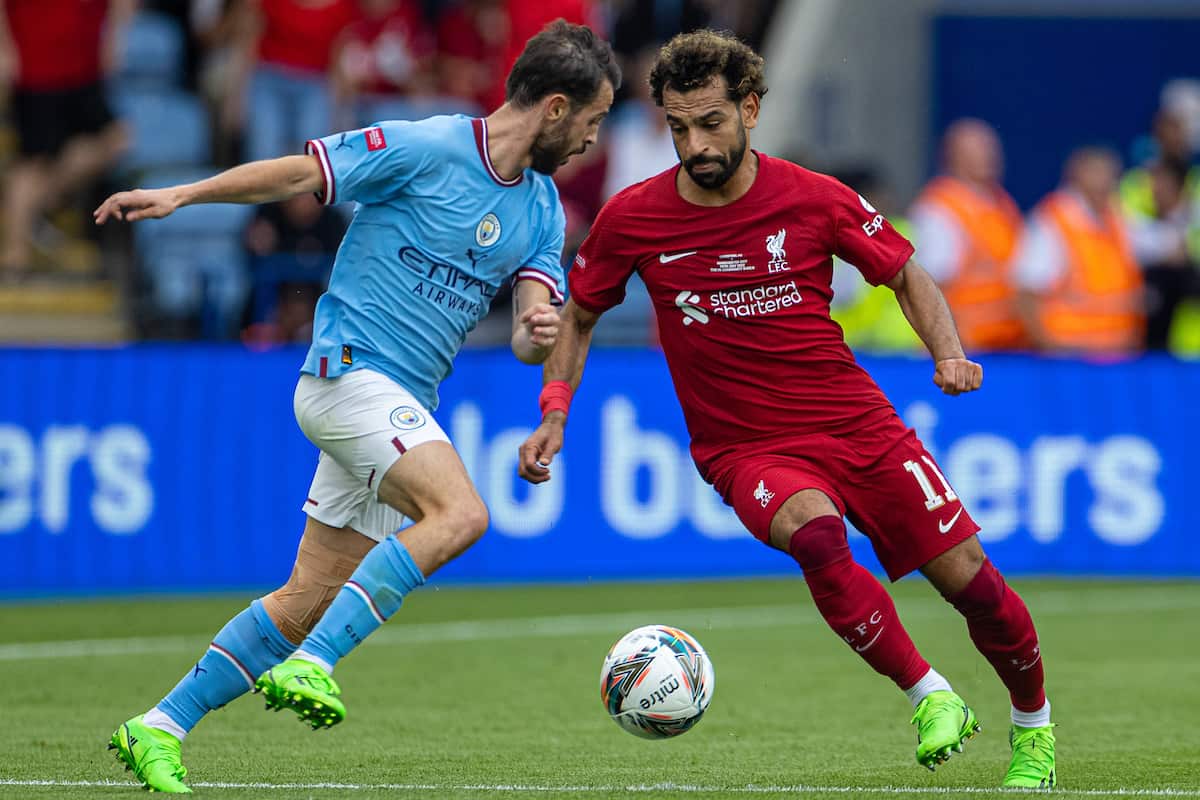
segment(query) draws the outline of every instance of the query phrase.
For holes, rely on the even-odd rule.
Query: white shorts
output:
[[[385,375],[362,368],[334,378],[323,378],[302,374],[294,395],[295,416],[304,434],[322,451],[303,510],[313,519],[335,528],[348,526],[378,542],[398,530],[406,519],[400,512],[377,500],[378,487],[389,468],[407,451],[427,441],[450,441],[440,425],[412,394]]]

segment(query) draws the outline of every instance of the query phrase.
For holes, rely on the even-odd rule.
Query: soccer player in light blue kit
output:
[[[116,193],[95,211],[96,221],[162,218],[183,205],[207,202],[260,203],[315,191],[324,202],[356,201],[359,205],[337,255],[329,289],[318,303],[312,343],[294,397],[299,427],[322,451],[304,506],[308,518],[291,577],[283,587],[253,602],[218,633],[206,653],[161,702],[118,727],[109,746],[149,789],[186,793],[180,742],[201,718],[251,689],[264,692],[269,708],[289,707],[315,728],[337,724],[346,714],[331,674],[335,663],[399,609],[403,597],[484,534],[488,513],[449,439],[434,417],[438,385],[451,371],[453,358],[504,282],[514,280],[513,352],[523,363],[540,364],[555,345],[564,280],[561,258],[565,220],[550,173],[593,143],[621,78],[610,48],[587,28],[558,20],[530,40],[507,78],[507,103],[484,120],[448,115],[415,122],[386,122],[308,142],[307,154],[245,164],[195,184]]]

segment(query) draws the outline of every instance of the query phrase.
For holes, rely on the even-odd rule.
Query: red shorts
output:
[[[772,519],[787,499],[801,490],[816,489],[826,494],[849,521],[869,538],[880,562],[894,582],[979,531],[917,435],[893,415],[882,422],[845,435],[813,434],[782,438],[770,443],[756,442],[721,457],[710,470],[715,488],[754,536],[767,543]]]

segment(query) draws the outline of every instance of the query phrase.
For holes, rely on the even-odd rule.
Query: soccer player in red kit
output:
[[[560,449],[571,395],[580,382],[593,327],[602,313],[622,301],[628,277],[637,270],[653,299],[662,346],[684,414],[696,466],[760,541],[792,555],[802,569],[817,608],[833,630],[872,668],[893,680],[913,704],[918,736],[917,761],[933,770],[978,730],[975,714],[915,649],[884,586],[850,556],[843,516],[867,535],[892,581],[918,568],[966,620],[970,637],[1011,693],[1013,756],[1003,785],[1048,788],[1055,784],[1054,743],[1037,634],[1027,608],[983,553],[974,523],[927,450],[852,355],[830,314],[832,255],[857,266],[871,283],[888,285],[935,361],[934,383],[951,396],[980,388],[983,369],[965,357],[947,305],[929,275],[913,260],[913,247],[862,197],[834,179],[748,149],[748,130],[755,127],[765,86],[762,57],[730,35],[701,30],[678,36],[662,48],[649,77],[653,96],[665,111],[682,164],[617,194],[602,209],[569,274],[570,291],[556,348],[544,365],[543,422],[521,448],[520,473],[534,484],[550,479],[550,463]]]

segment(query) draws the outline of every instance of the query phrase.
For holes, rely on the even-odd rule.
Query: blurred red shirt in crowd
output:
[[[330,65],[333,45],[339,34],[361,16],[355,0],[257,0],[261,21],[258,49],[259,58],[264,62],[309,73],[324,73]]]
[[[442,16],[438,28],[438,45],[443,58],[442,87],[447,93],[475,100],[486,115],[505,101],[505,83],[507,75],[528,40],[550,22],[561,17],[574,24],[585,24],[597,29],[593,0],[467,0]]]
[[[427,25],[419,4],[414,0],[360,0],[363,17],[344,29],[338,45],[338,76],[352,91],[373,94],[414,94],[428,91],[433,60],[436,50],[434,35]]]
[[[108,0],[4,0],[4,8],[18,60],[15,88],[32,91],[62,91],[87,86],[100,80],[103,72],[101,51],[102,31],[109,6]]]

